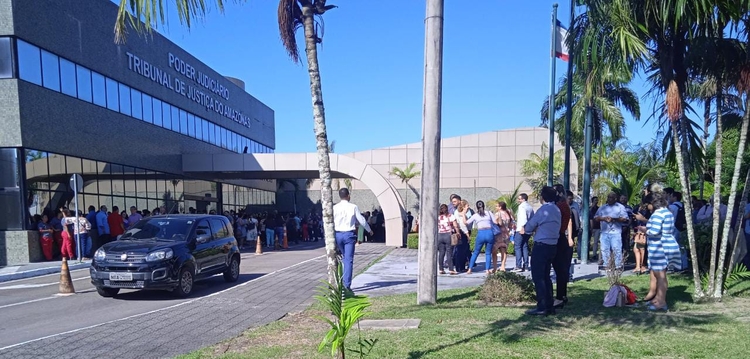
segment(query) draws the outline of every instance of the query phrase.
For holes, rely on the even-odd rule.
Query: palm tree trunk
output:
[[[728,208],[732,208],[736,199],[736,194],[739,180],[740,172],[746,144],[747,138],[748,127],[750,123],[750,111],[746,110],[744,114],[740,135],[738,149],[736,156],[734,171],[731,182],[730,193],[728,203]],[[724,228],[722,236],[718,265],[718,270],[713,296],[716,299],[721,299],[723,293],[724,265],[726,258],[730,230],[732,226],[732,211],[729,210],[724,223]],[[746,98],[745,105],[745,109],[750,105],[750,98]],[[740,207],[740,213],[743,213],[744,208]],[[720,120],[720,113],[717,115]],[[714,223],[718,222],[715,219]],[[716,214],[716,207],[714,211]]]
[[[717,81],[716,108],[717,112],[715,141],[715,163],[714,176],[713,211],[711,251],[708,286],[707,293],[712,296],[715,291],[716,284],[716,271],[722,271],[718,266],[717,260],[719,241],[720,219],[721,192],[723,147],[722,108],[722,93],[721,83]]]
[[[701,279],[698,265],[699,261],[696,246],[694,227],[692,221],[686,221],[687,225],[688,243],[689,243],[691,258],[693,264],[692,266],[694,285],[693,299],[702,299],[705,295],[702,288]],[[676,153],[676,157],[679,173],[679,177],[682,189],[689,189],[689,182],[685,168],[684,157],[680,143],[678,131],[678,126],[676,121],[671,121],[673,143]],[[684,201],[684,205],[686,214],[692,213],[692,205],[691,201]]]
[[[709,134],[710,120],[710,113],[711,99],[709,98],[704,101],[704,133],[701,140],[701,143],[704,156],[703,165],[703,169],[700,181],[700,191],[699,193],[700,199],[704,199],[705,178],[707,174],[708,168],[708,162],[706,154],[707,150],[707,146]]]
[[[319,171],[321,183],[321,193],[322,215],[324,230],[329,283],[336,285],[335,274],[337,270],[338,261],[333,221],[333,202],[329,150],[325,120],[325,114],[320,73],[317,52],[317,38],[315,27],[314,10],[308,1],[302,8],[305,42],[311,93],[318,160]]]
[[[739,207],[740,209],[739,214],[740,214],[735,227],[735,237],[732,248],[732,253],[730,257],[730,261],[728,266],[729,270],[734,267],[735,263],[735,258],[740,239],[742,238],[744,233],[743,229],[744,215],[744,208],[748,202],[748,195],[750,192],[750,169],[749,167],[747,172],[746,170],[746,177],[744,185],[744,189],[741,202]]]

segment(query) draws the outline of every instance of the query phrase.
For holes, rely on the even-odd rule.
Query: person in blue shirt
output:
[[[533,233],[534,245],[531,255],[531,268],[532,280],[535,287],[537,302],[537,307],[526,311],[526,315],[554,315],[553,288],[550,273],[553,263],[556,257],[562,219],[561,211],[556,204],[558,193],[552,186],[544,186],[541,191],[542,206],[538,209],[534,215],[520,230],[521,234]]]
[[[110,240],[110,228],[107,219],[108,215],[107,210],[107,205],[102,205],[99,212],[96,213],[96,226],[99,237],[99,245],[107,244]]]

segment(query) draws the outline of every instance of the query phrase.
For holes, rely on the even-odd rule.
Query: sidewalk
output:
[[[372,266],[366,271],[353,279],[352,288],[356,293],[372,296],[380,296],[411,293],[416,292],[418,270],[417,249],[396,248],[380,261]],[[438,275],[438,290],[442,290],[474,287],[483,284],[485,279],[484,268],[484,255],[480,255],[475,272],[471,274],[447,275]],[[592,279],[604,276],[596,264],[575,264],[573,281]],[[515,262],[515,256],[508,256],[506,263],[506,270],[513,269]],[[526,271],[520,274],[530,278],[530,272]]]
[[[50,274],[59,273],[61,269],[61,261],[48,261],[46,262],[38,262],[12,266],[0,267],[0,283],[15,280],[28,278]],[[78,262],[76,259],[75,261],[68,261],[69,269],[71,270],[84,269],[90,267],[91,260]]]

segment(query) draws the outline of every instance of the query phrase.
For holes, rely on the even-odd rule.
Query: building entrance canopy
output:
[[[317,154],[313,153],[282,153],[280,154],[183,154],[182,159],[184,173],[195,177],[218,180],[319,178]],[[337,178],[352,178],[360,181],[368,187],[376,196],[385,218],[386,236],[386,245],[393,246],[403,246],[403,220],[406,214],[401,197],[394,186],[387,179],[371,166],[353,158],[337,154],[331,153],[330,158],[332,177]],[[334,202],[337,202],[337,195],[334,193]],[[352,200],[356,205],[356,197]]]

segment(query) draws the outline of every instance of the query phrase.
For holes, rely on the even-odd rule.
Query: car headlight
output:
[[[172,249],[163,249],[165,250],[160,250],[149,253],[146,257],[146,261],[151,262],[152,262],[171,259],[172,258],[174,253]]]
[[[106,257],[106,253],[105,252],[103,249],[99,249],[95,252],[94,259],[97,261],[104,261]]]

